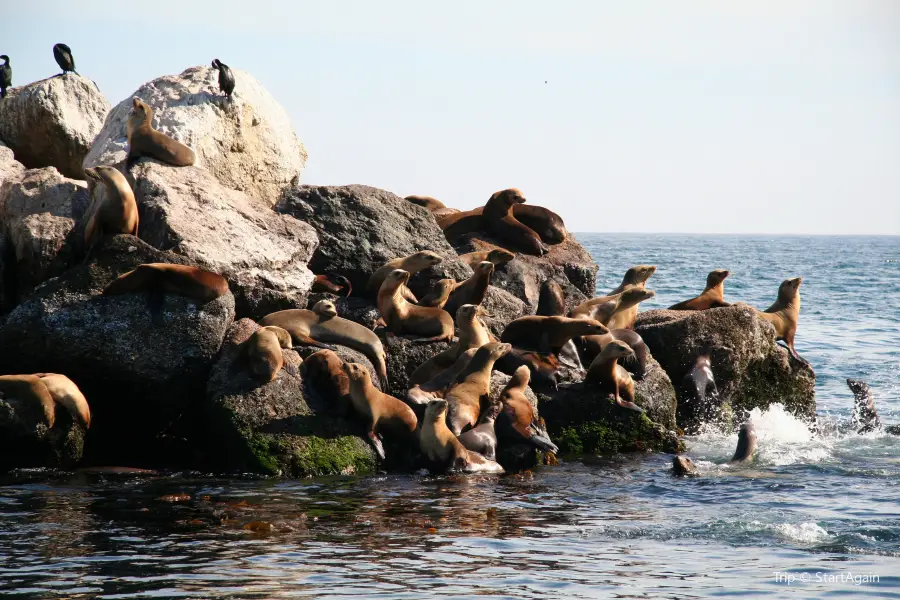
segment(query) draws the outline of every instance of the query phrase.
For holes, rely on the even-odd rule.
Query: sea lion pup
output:
[[[678,455],[673,458],[673,475],[680,477],[693,477],[701,475],[696,465],[688,456]]]
[[[535,417],[534,408],[525,395],[525,391],[530,381],[530,369],[524,365],[516,370],[501,393],[502,412],[498,418],[497,428],[501,439],[513,441],[525,442],[542,451],[557,453],[559,449],[549,438],[541,425]]]
[[[372,274],[367,284],[367,290],[370,295],[377,296],[384,281],[393,270],[400,269],[406,271],[412,276],[418,272],[441,263],[443,259],[437,253],[425,250],[417,252],[408,256],[390,260]],[[404,298],[413,303],[417,302],[415,295],[407,287],[403,292]]]
[[[88,430],[91,424],[91,414],[87,400],[75,383],[65,375],[50,373],[38,373],[34,375],[39,378],[49,392],[55,403],[62,405],[69,413],[74,421],[80,425],[83,429]]]
[[[519,221],[514,215],[513,208],[516,204],[523,204],[526,200],[519,190],[511,188],[494,193],[483,208],[482,215],[484,225],[488,231],[532,255],[542,256],[549,251],[536,232]]]
[[[647,280],[655,273],[657,267],[654,265],[636,265],[627,270],[620,285],[613,289],[609,295],[614,295],[622,292],[629,288],[636,287],[644,288]],[[634,305],[627,310],[624,310],[613,316],[608,325],[610,329],[633,329],[634,324],[638,311],[638,306]]]
[[[311,289],[312,293],[329,293],[340,296],[349,297],[352,292],[352,285],[348,279],[342,275],[336,274],[321,274],[316,276]]]
[[[434,286],[427,295],[418,300],[418,305],[426,307],[444,308],[448,300],[453,289],[457,286],[457,282],[453,279],[440,279]]]
[[[724,300],[724,281],[729,275],[729,270],[718,269],[708,273],[705,290],[697,297],[681,302],[669,307],[669,310],[706,310],[711,308],[726,307],[732,305]]]
[[[439,353],[422,364],[410,375],[409,384],[411,386],[420,384],[432,378],[438,373],[452,365],[460,355],[470,349],[477,349],[488,343],[497,341],[477,317],[485,313],[480,306],[465,304],[457,310],[456,322],[459,329],[459,338],[449,348]]]
[[[447,426],[446,419],[448,408],[448,400],[436,399],[426,406],[419,438],[421,451],[435,467],[447,471],[460,471],[466,473],[493,473],[500,474],[505,471],[499,464],[465,448]]]
[[[634,403],[634,385],[631,375],[622,366],[617,364],[617,359],[632,356],[635,352],[624,342],[614,340],[605,346],[602,351],[591,364],[585,378],[585,382],[599,387],[601,392],[614,394],[616,402],[619,406],[640,412],[645,411]]]
[[[518,318],[508,324],[501,335],[501,341],[509,343],[518,348],[534,350],[543,353],[551,353],[557,356],[568,341],[576,337],[609,333],[609,329],[597,320],[572,318],[557,316],[542,316],[532,315]]]
[[[516,204],[513,209],[513,213],[516,219],[537,233],[543,242],[550,244],[559,244],[567,238],[567,232],[563,220],[558,214],[544,207],[526,204]]]
[[[440,372],[424,383],[412,385],[407,393],[406,400],[412,404],[427,404],[435,399],[443,397],[477,352],[477,348],[470,348],[464,352],[454,361],[452,365]]]
[[[460,435],[458,439],[468,450],[479,453],[489,460],[496,460],[497,436],[495,430],[495,422],[501,411],[503,405],[499,402],[495,402],[490,404],[481,416],[476,426]]]
[[[739,433],[738,442],[735,452],[728,464],[737,464],[747,462],[752,459],[757,447],[757,437],[753,423],[748,421],[741,425]]]
[[[445,397],[449,404],[448,415],[448,427],[457,437],[466,427],[472,427],[477,423],[483,407],[489,400],[491,373],[496,361],[510,351],[511,347],[509,344],[493,342],[479,348],[464,370],[458,376]]]
[[[53,398],[48,389],[39,377],[32,375],[1,375],[0,380],[0,392],[6,402],[11,404],[15,401],[30,405],[23,408],[30,409],[39,408],[46,424],[51,429],[55,423],[55,407]]]
[[[106,166],[84,169],[92,199],[92,204],[84,231],[85,246],[92,247],[104,234],[129,234],[137,236],[139,221],[138,210],[133,191],[124,175],[115,168]],[[94,198],[95,187],[102,184],[105,192]]]
[[[776,341],[783,340],[791,356],[804,364],[809,364],[806,360],[799,356],[794,347],[794,340],[797,329],[801,304],[799,289],[802,282],[802,277],[792,278],[780,283],[777,300],[765,311],[756,310],[756,314],[773,325],[776,332]]]
[[[273,326],[264,326],[252,334],[241,346],[241,351],[247,362],[254,377],[264,382],[269,382],[274,380],[284,364],[282,349],[292,349],[291,335],[281,327]]]
[[[167,263],[149,263],[137,266],[135,269],[120,276],[103,289],[103,296],[118,295],[146,291],[157,293],[170,292],[190,298],[201,304],[205,304],[229,292],[227,280],[220,275],[194,267]]]
[[[126,128],[129,147],[127,162],[129,166],[141,156],[148,156],[175,166],[189,166],[194,164],[196,159],[193,149],[152,128],[153,109],[135,96],[132,105],[132,109],[126,122]]]
[[[340,414],[344,414],[351,405],[349,379],[343,368],[344,362],[333,350],[320,350],[311,355],[302,362],[300,369],[301,378],[311,393],[317,397],[322,403],[330,405]]]
[[[468,279],[457,284],[451,292],[449,297],[445,305],[445,309],[451,314],[456,314],[459,307],[465,304],[480,305],[483,301],[490,283],[491,276],[494,271],[494,265],[490,262],[484,261],[477,265],[472,276]]]
[[[493,263],[496,268],[511,261],[515,258],[515,253],[502,248],[497,247],[490,250],[478,251],[464,254],[459,256],[460,260],[469,266],[474,270],[479,263],[486,261]]]
[[[410,195],[405,197],[406,200],[418,206],[420,206],[430,211],[433,211],[447,208],[442,202],[432,197],[417,195]]]
[[[231,98],[235,85],[235,79],[233,73],[229,67],[217,59],[212,60],[212,67],[218,70],[218,82],[221,91],[225,94],[226,98]]]
[[[704,422],[712,418],[714,410],[718,405],[718,392],[711,366],[710,357],[708,351],[702,351],[697,357],[690,371],[684,375],[681,384],[682,395],[679,399],[679,409],[690,408],[700,422]]]
[[[861,380],[848,378],[846,381],[850,389],[854,395],[854,402],[853,421],[857,425],[858,429],[857,433],[862,434],[881,429],[881,424],[870,389],[866,382]]]
[[[354,409],[364,420],[366,425],[366,435],[380,458],[384,460],[385,454],[381,439],[381,431],[388,430],[403,435],[413,435],[417,427],[417,419],[411,408],[401,401],[376,389],[372,383],[368,370],[364,366],[354,363],[344,363],[343,369],[349,380],[351,402]]]
[[[454,333],[454,324],[451,315],[443,309],[417,306],[409,303],[402,294],[410,276],[407,271],[396,269],[386,277],[378,294],[377,306],[390,332],[397,335],[405,334],[421,336],[417,341],[451,341]]]
[[[0,60],[4,61],[0,66],[0,98],[5,98],[7,94],[7,89],[12,86],[12,70],[10,64],[10,58],[6,55],[0,55]]]
[[[69,71],[78,74],[75,70],[75,65],[73,56],[70,48],[66,44],[58,43],[53,46],[53,54],[57,63],[63,71],[62,75],[66,75]]]

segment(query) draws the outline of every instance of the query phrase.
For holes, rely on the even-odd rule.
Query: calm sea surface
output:
[[[796,347],[816,369],[819,413],[824,433],[816,437],[777,406],[754,416],[761,451],[753,468],[726,468],[737,437],[712,431],[688,440],[689,451],[705,476],[683,481],[670,477],[670,455],[642,455],[580,461],[503,478],[395,476],[297,481],[216,478],[199,474],[120,480],[62,474],[26,473],[0,479],[0,597],[95,598],[252,598],[321,597],[682,598],[721,596],[900,598],[900,437],[847,432],[853,402],[844,378],[858,377],[870,382],[883,423],[900,423],[900,237],[784,237],[579,234],[599,265],[598,290],[614,288],[629,265],[647,263],[660,266],[650,285],[658,296],[644,308],[664,307],[700,292],[708,270],[729,268],[725,298],[767,308],[784,278],[803,275],[803,307]],[[189,494],[188,502],[165,501],[172,494]]]

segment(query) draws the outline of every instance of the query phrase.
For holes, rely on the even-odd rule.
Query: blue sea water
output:
[[[632,264],[656,264],[659,268],[649,285],[658,295],[642,308],[662,308],[700,292],[709,269],[729,268],[725,298],[767,308],[784,278],[803,275],[803,306],[796,347],[815,369],[821,434],[815,435],[778,406],[753,414],[761,452],[752,468],[723,467],[737,443],[735,434],[709,431],[687,440],[689,452],[705,474],[685,481],[670,476],[670,456],[655,454],[579,460],[505,478],[394,476],[293,481],[218,478],[189,474],[121,480],[66,474],[34,474],[0,482],[0,596],[62,598],[278,598],[297,597],[474,598],[559,598],[842,597],[900,598],[900,438],[877,433],[858,435],[843,427],[851,416],[852,398],[844,379],[857,376],[870,383],[883,422],[900,424],[900,237],[718,236],[578,234],[599,265],[598,291],[612,289]],[[190,494],[186,502],[169,502],[171,494]]]

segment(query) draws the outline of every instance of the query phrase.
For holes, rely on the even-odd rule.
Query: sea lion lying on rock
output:
[[[465,473],[478,473],[501,474],[505,471],[499,464],[465,448],[455,435],[451,432],[446,423],[448,408],[448,400],[438,399],[428,404],[422,422],[422,427],[420,433],[420,449],[427,459],[431,462],[433,470],[446,471],[457,471]]]

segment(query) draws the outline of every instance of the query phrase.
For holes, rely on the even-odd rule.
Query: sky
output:
[[[482,205],[495,190],[517,186],[530,202],[559,212],[571,231],[721,233],[900,234],[900,2],[893,0],[585,0],[324,1],[88,1],[0,0],[0,53],[11,55],[14,86],[58,73],[51,46],[62,41],[72,47],[78,72],[95,80],[113,105],[129,97],[143,82],[217,59],[255,75],[285,108],[310,157],[301,181],[320,185],[367,184],[403,194],[431,195],[460,210]]]

